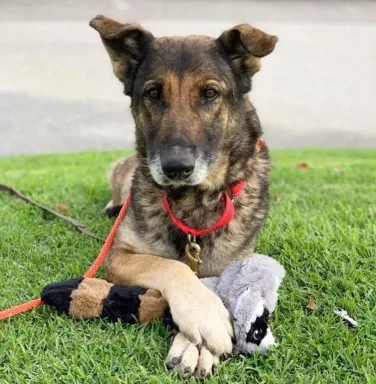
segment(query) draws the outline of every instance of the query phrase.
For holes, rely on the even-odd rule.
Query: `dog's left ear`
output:
[[[90,21],[89,25],[96,30],[97,30],[110,57],[114,73],[124,85],[125,93],[130,96],[132,87],[133,77],[140,59],[143,51],[146,47],[154,38],[152,34],[137,24],[123,24],[101,15],[99,15]]]
[[[227,31],[223,32],[221,36],[217,39],[217,43],[222,47],[231,61],[231,64],[236,74],[242,77],[246,77],[249,79],[243,79],[245,83],[244,85],[249,84],[248,88],[250,87],[250,83],[249,78],[261,69],[261,58],[273,52],[275,46],[278,41],[277,37],[268,34],[247,24],[240,24]],[[245,89],[246,92],[250,89]]]

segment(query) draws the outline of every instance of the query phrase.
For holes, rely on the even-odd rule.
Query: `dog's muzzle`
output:
[[[196,147],[189,142],[176,141],[171,146],[171,140],[169,145],[163,145],[153,154],[148,159],[149,166],[153,179],[160,185],[173,187],[192,186],[200,184],[207,177],[209,169],[209,160],[204,158],[203,153]]]
[[[165,175],[168,179],[173,180],[180,181],[188,179],[194,171],[196,159],[191,148],[175,146],[162,151],[160,158],[162,170]]]

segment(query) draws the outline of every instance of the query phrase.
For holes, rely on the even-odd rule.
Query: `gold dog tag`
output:
[[[200,246],[196,243],[194,242],[190,242],[186,244],[185,249],[185,254],[187,258],[188,262],[188,264],[192,270],[197,276],[198,273],[198,268],[202,261],[200,258],[200,254],[201,250]]]

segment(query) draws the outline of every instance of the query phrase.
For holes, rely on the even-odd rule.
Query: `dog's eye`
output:
[[[154,87],[146,92],[147,97],[152,100],[155,101],[159,100],[160,98],[160,91]]]
[[[218,95],[218,91],[212,88],[206,88],[203,94],[204,98],[204,99],[209,100],[214,100]]]

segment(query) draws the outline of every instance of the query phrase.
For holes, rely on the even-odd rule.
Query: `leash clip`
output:
[[[203,262],[200,258],[201,248],[196,242],[196,236],[191,236],[193,235],[187,234],[188,242],[185,247],[185,254],[187,258],[188,264],[191,269],[194,273],[195,275],[199,275],[198,274],[199,265]]]

